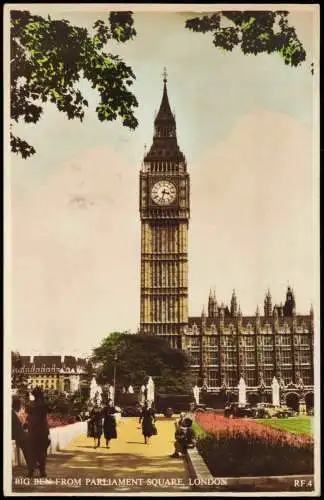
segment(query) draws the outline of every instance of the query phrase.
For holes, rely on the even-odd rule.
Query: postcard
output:
[[[5,158],[5,203],[4,464],[5,496],[67,496],[320,496],[320,441],[319,168],[319,5],[313,4],[27,4],[5,4],[4,28]]]

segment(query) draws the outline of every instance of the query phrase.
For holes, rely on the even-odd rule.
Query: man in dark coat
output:
[[[32,473],[39,466],[40,477],[46,477],[46,465],[47,449],[50,443],[49,436],[49,429],[47,419],[48,407],[45,401],[43,393],[40,388],[36,387],[32,393],[35,399],[29,406],[28,411],[27,423],[29,444],[30,444],[32,467]]]
[[[32,476],[32,469],[31,465],[30,452],[27,434],[24,430],[22,423],[18,415],[18,413],[21,408],[21,402],[19,398],[14,398],[12,402],[12,438],[15,442],[17,447],[21,449],[23,453],[28,470],[28,476]]]
[[[194,429],[192,427],[192,419],[188,417],[182,419],[176,429],[175,438],[175,449],[174,453],[169,457],[174,458],[179,458],[187,453],[188,448],[194,448],[196,445],[196,437]]]

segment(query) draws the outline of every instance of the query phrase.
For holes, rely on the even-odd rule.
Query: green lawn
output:
[[[279,419],[275,418],[271,419],[260,419],[256,420],[256,421],[265,425],[273,427],[273,428],[285,430],[293,433],[300,434],[304,434],[313,435],[312,417],[304,416],[300,417],[292,417],[284,419]]]

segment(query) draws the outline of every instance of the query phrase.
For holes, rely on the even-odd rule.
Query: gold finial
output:
[[[167,83],[167,75],[168,77],[166,67],[164,67],[164,71],[162,75],[163,77],[163,82],[166,83]]]

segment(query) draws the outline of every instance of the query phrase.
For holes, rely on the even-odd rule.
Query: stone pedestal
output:
[[[305,415],[307,414],[307,410],[305,400],[303,400],[301,399],[299,403],[299,414],[301,415]]]

